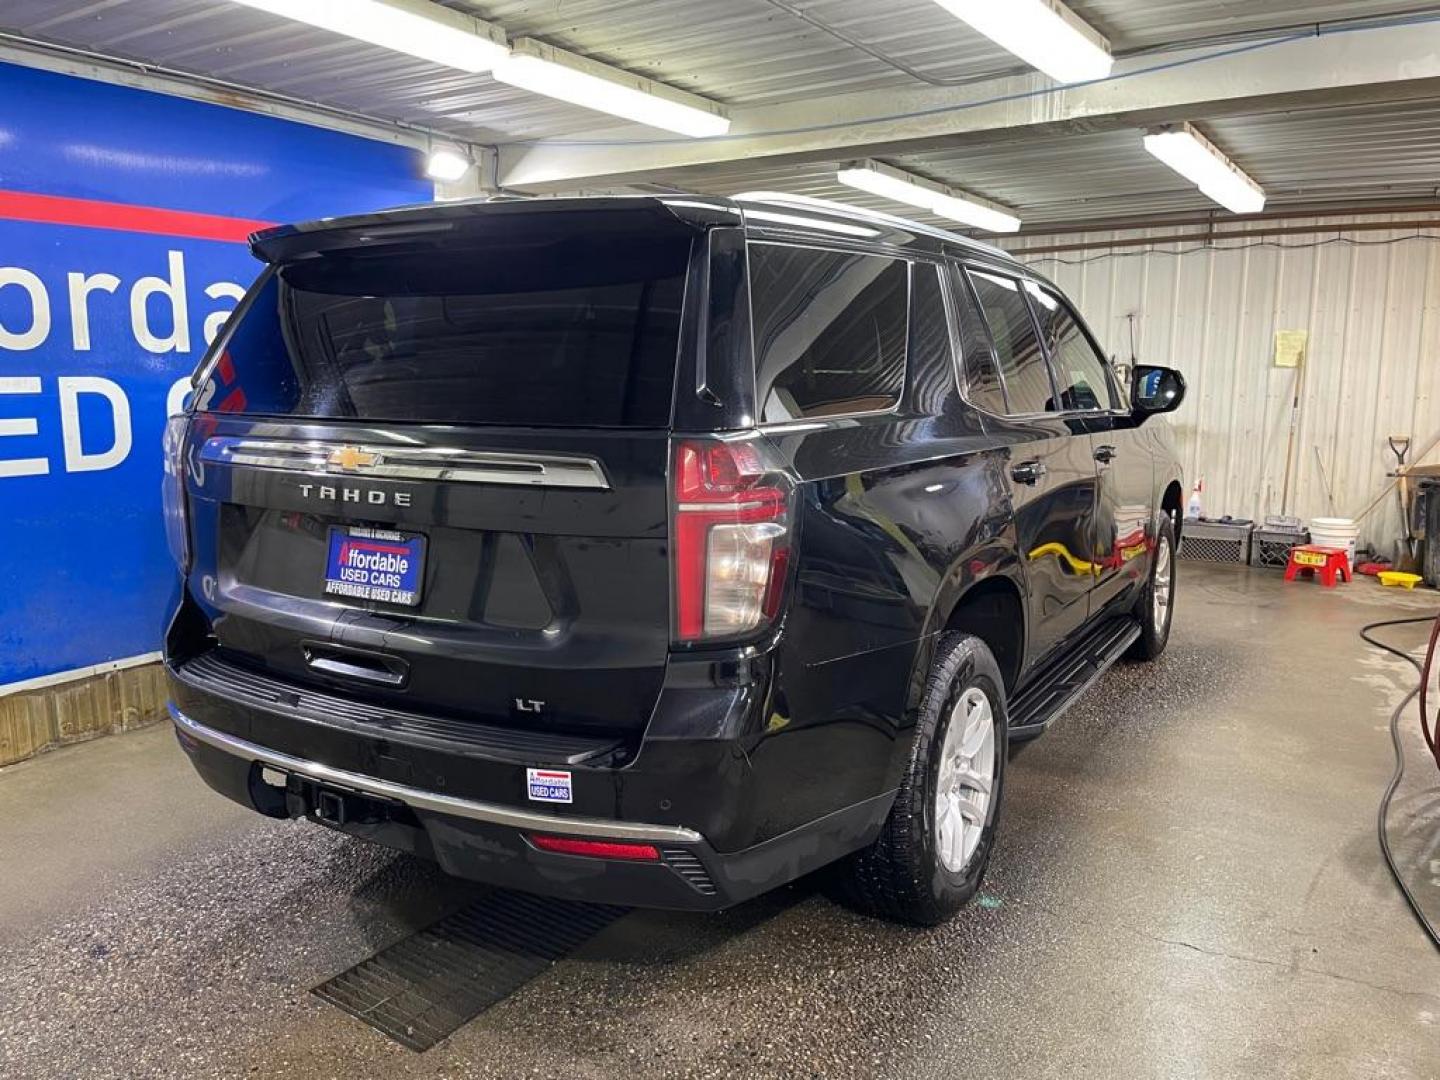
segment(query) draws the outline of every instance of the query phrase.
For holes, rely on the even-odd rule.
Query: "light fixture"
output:
[[[235,0],[247,6],[470,73],[488,71],[507,54],[505,35],[497,28],[474,17],[424,0]]]
[[[463,178],[474,163],[469,157],[458,150],[450,147],[437,147],[432,150],[427,158],[426,169],[427,176],[434,180],[451,183],[456,182]]]
[[[1188,122],[1152,130],[1143,137],[1143,144],[1148,152],[1195,185],[1207,197],[1237,214],[1257,213],[1265,207],[1265,191]]]
[[[1058,0],[936,0],[940,5],[1003,48],[1057,81],[1070,83],[1102,79],[1109,75],[1113,62],[1108,40]]]
[[[727,133],[731,122],[721,107],[709,100],[524,37],[514,42],[510,54],[494,65],[493,76],[501,82],[577,105],[692,137],[711,137]]]
[[[839,182],[853,188],[888,199],[928,210],[938,215],[988,232],[1007,233],[1019,231],[1021,220],[1004,207],[984,199],[916,176],[872,160],[849,163],[838,170],[836,176]]]

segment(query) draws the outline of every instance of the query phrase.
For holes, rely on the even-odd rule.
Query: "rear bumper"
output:
[[[718,852],[701,832],[685,826],[549,813],[454,795],[342,768],[267,746],[202,723],[171,703],[170,712],[180,743],[202,778],[218,792],[261,813],[277,817],[305,816],[346,833],[435,860],[448,874],[526,891],[616,905],[704,911],[725,908],[795,879],[873,841],[883,822],[895,793],[888,792],[737,852]],[[659,857],[650,861],[618,860],[542,851],[531,840],[538,835],[652,844]],[[320,791],[332,802],[353,800],[356,814],[317,814]],[[283,775],[284,788],[267,781],[266,771]]]

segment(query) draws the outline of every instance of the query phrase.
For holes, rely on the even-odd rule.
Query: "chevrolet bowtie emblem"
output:
[[[332,451],[327,458],[327,465],[349,472],[360,468],[373,466],[379,464],[382,460],[380,454],[366,451],[354,446],[341,446]]]

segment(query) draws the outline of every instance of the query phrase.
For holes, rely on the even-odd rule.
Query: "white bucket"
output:
[[[1357,522],[1349,518],[1317,517],[1310,522],[1310,542],[1315,545],[1346,549],[1350,568],[1354,569],[1359,526]]]

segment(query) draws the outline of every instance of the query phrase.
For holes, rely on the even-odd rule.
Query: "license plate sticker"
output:
[[[528,797],[532,801],[569,804],[573,802],[572,781],[572,774],[568,771],[527,768],[527,781]]]
[[[330,528],[324,584],[325,594],[364,600],[412,606],[419,604],[425,549],[425,536],[352,526]]]

